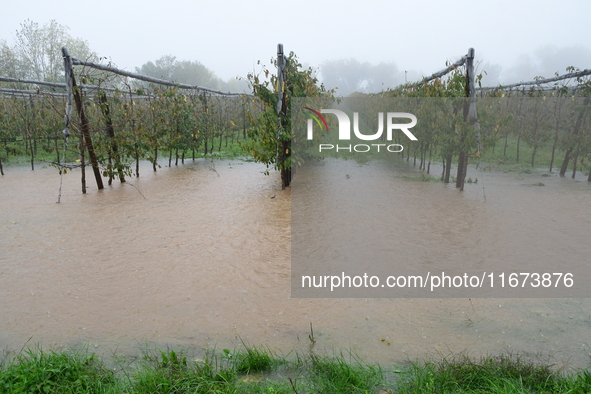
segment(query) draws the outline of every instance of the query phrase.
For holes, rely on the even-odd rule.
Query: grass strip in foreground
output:
[[[125,393],[132,394],[173,393],[177,394],[190,393],[364,393],[498,393],[591,393],[591,374],[587,371],[571,374],[564,374],[548,365],[538,364],[513,355],[505,355],[476,359],[461,355],[450,356],[437,361],[416,362],[391,368],[366,363],[351,353],[328,356],[294,353],[281,358],[268,349],[254,348],[244,345],[238,350],[209,351],[203,359],[189,358],[180,352],[170,350],[146,351],[139,360],[116,359],[116,368],[109,367],[94,354],[70,351],[59,352],[36,349],[23,351],[11,360],[0,364],[0,393],[58,393],[62,394],[91,393]]]

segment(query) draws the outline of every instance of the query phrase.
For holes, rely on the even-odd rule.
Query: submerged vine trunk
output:
[[[56,162],[59,164],[61,164],[60,159],[59,149],[58,145],[57,138],[56,136],[54,139],[54,146],[56,154]]]
[[[551,159],[549,168],[549,172],[552,172],[555,156],[556,146],[557,148],[558,136],[558,132],[556,132],[556,133],[553,144],[551,154]]]
[[[562,177],[564,177],[568,167],[571,157],[573,151],[575,147],[576,142],[567,149],[565,156],[563,161],[559,175]],[[576,137],[578,135],[582,125],[585,112],[583,109],[581,109],[574,128],[572,135]],[[589,97],[585,97],[583,104],[583,108],[585,108],[589,105],[590,99]]]
[[[565,153],[565,155],[559,174],[562,177],[564,177],[568,168],[568,165],[570,161],[570,157],[573,149],[571,148],[569,148]]]
[[[82,193],[85,194],[86,192],[86,186],[85,165],[85,146],[84,141],[80,136],[79,147],[79,151],[81,167],[81,183]]]
[[[573,162],[573,166],[572,179],[575,179],[577,168],[578,152],[575,155]]]
[[[453,158],[453,154],[449,153],[445,160],[445,166],[444,183],[450,183],[451,166]]]
[[[466,174],[464,173],[466,157],[466,154],[463,150],[459,155],[457,172],[456,179],[456,187],[463,191],[464,181]]]
[[[134,153],[136,164],[136,177],[139,177],[140,175],[139,168],[139,164],[140,160],[139,153],[137,146],[134,149]]]
[[[109,180],[108,184],[111,185],[113,177],[114,169],[110,159],[112,154],[115,161],[114,167],[117,171],[120,182],[124,184],[125,179],[118,151],[118,146],[115,138],[115,134],[106,94],[102,91],[98,93],[101,110],[105,118],[105,123],[108,137],[110,141],[110,145],[108,149],[109,161]]]

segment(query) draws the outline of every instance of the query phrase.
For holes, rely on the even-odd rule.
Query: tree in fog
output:
[[[213,89],[220,89],[222,82],[215,74],[214,72],[208,69],[198,61],[178,61],[175,56],[169,55],[165,55],[153,62],[149,61],[140,67],[136,67],[136,72],[140,74],[175,82],[192,85],[205,87]]]
[[[220,90],[225,92],[240,93],[252,94],[252,90],[250,88],[249,83],[245,79],[237,78],[231,78],[224,82],[222,82]]]
[[[323,84],[328,88],[337,88],[337,94],[345,96],[354,92],[377,93],[394,87],[402,83],[398,69],[394,63],[381,63],[374,65],[367,62],[361,63],[355,59],[344,59],[327,61],[322,64],[320,68]]]
[[[521,81],[529,81],[539,76],[549,78],[569,71],[566,69],[572,66],[586,69],[591,62],[591,49],[582,46],[564,47],[547,46],[539,49],[531,55],[524,54],[520,55],[514,65],[502,73],[501,83],[515,83]]]
[[[89,48],[87,42],[81,39],[71,37],[68,32],[68,27],[61,25],[54,20],[42,26],[35,22],[27,20],[21,24],[21,28],[16,33],[14,46],[9,46],[5,41],[0,44],[0,67],[4,76],[54,82],[63,82],[64,75],[63,62],[61,47],[66,46],[72,56],[83,60],[95,58],[94,54]]]
[[[400,78],[400,73],[397,67],[394,63],[387,63],[383,62],[376,65],[370,65],[367,76],[367,91],[373,93],[377,93],[394,87],[404,82]]]
[[[478,70],[477,72],[481,71],[483,76],[482,79],[482,86],[498,86],[500,83],[500,79],[502,72],[502,67],[498,64],[494,64],[488,61],[478,65]]]
[[[16,58],[13,48],[9,47],[5,40],[1,40],[0,43],[0,69],[3,76],[11,78],[19,78],[19,69]]]
[[[370,64],[366,62],[365,63],[361,63],[355,59],[351,58],[349,59],[344,59],[327,61],[322,64],[320,68],[322,77],[323,84],[329,88],[337,88],[338,94],[345,96],[353,92],[360,91],[362,90],[362,84],[366,78]]]

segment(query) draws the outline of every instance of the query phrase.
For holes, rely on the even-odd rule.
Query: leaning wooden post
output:
[[[464,107],[464,120],[469,121],[471,125],[478,127],[476,110],[475,93],[474,61],[475,51],[473,48],[469,48],[466,58],[466,86],[465,88],[467,100]],[[465,143],[465,134],[462,132],[459,161],[458,166],[458,174],[456,182],[456,187],[463,191],[465,179],[467,173],[468,157],[468,153],[464,145]],[[479,140],[477,144],[481,144]]]
[[[66,47],[62,47],[62,52],[64,59],[64,66],[66,70],[66,79],[69,75],[69,81],[65,82],[71,87],[73,94],[77,112],[81,122],[81,131],[84,138],[85,146],[88,151],[89,157],[95,177],[98,189],[100,190],[104,188],[103,182],[90,134],[89,123],[84,111],[82,99],[74,77],[72,61],[68,50]],[[84,189],[82,193],[86,193]]]

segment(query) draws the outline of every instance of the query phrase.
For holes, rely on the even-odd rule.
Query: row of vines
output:
[[[557,171],[563,177],[570,168],[574,180],[577,171],[583,171],[591,182],[591,87],[590,70],[568,69],[569,74],[505,87],[483,88],[479,85],[483,75],[471,75],[466,57],[418,83],[409,83],[378,94],[354,94],[333,107],[346,112],[350,120],[357,114],[359,121],[359,128],[365,136],[376,133],[376,119],[378,125],[384,122],[378,117],[395,109],[414,114],[420,120],[411,132],[418,138],[412,142],[402,133],[393,134],[392,143],[404,148],[395,157],[402,157],[430,175],[432,162],[442,163],[441,181],[448,183],[454,179],[457,187],[462,190],[469,162],[478,166],[482,160],[490,160],[501,165],[521,163],[520,170],[525,164],[534,167],[544,165],[549,172]],[[306,141],[306,125],[301,121],[295,156],[297,162],[325,156],[346,157],[359,160],[377,159],[394,155],[381,153],[364,141],[360,141],[363,155],[351,148],[331,149],[326,152],[319,152],[318,141]],[[309,107],[325,108],[316,100],[302,103],[295,114],[303,119],[309,118]],[[334,134],[320,139],[333,147],[343,142]],[[326,116],[330,130],[338,129],[335,116]],[[380,143],[387,143],[386,133],[382,133]],[[455,178],[451,172],[452,166],[456,167]],[[470,79],[474,87],[470,90]],[[510,156],[507,148],[511,145]]]
[[[421,98],[398,97],[386,99],[382,98],[364,98],[360,100],[346,100],[350,110],[360,113],[361,130],[375,130],[375,119],[390,108],[404,108],[422,120],[411,131],[418,139],[410,144],[404,133],[395,134],[392,142],[406,147],[403,154],[407,160],[413,160],[415,165],[429,173],[432,162],[443,163],[442,181],[449,182],[451,165],[464,147],[472,161],[477,163],[488,154],[496,150],[499,156],[506,156],[510,141],[517,145],[511,162],[523,162],[526,166],[537,167],[539,151],[545,150],[550,156],[547,172],[558,170],[560,176],[565,176],[568,168],[572,168],[572,178],[580,167],[589,171],[591,160],[591,106],[589,97],[551,94],[539,97],[524,95],[509,97],[492,96],[476,98],[478,113],[478,128],[473,127],[463,119],[466,99],[455,97]],[[520,155],[524,145],[529,148],[527,157]],[[349,157],[356,157],[353,152]]]
[[[283,99],[279,100],[277,77],[263,68],[266,79],[257,74],[247,76],[255,95],[226,95],[204,89],[150,83],[104,71],[109,68],[75,67],[75,77],[82,85],[78,87],[93,145],[102,176],[124,182],[126,177],[139,174],[141,160],[150,161],[155,172],[162,163],[177,165],[187,159],[239,146],[258,160],[283,171],[291,171],[290,130],[291,96],[322,97],[332,101],[334,92],[325,90],[310,69],[303,71],[295,55],[290,54],[282,75],[286,82],[281,83]],[[517,141],[517,161],[526,159],[519,156],[520,146],[527,145],[532,153],[526,160],[535,166],[537,153],[544,149],[552,150],[549,171],[559,167],[563,177],[570,165],[574,175],[578,169],[589,169],[591,158],[591,81],[588,74],[572,68],[573,77],[555,82],[543,80],[510,87],[478,88],[482,75],[473,75],[473,49],[471,55],[418,83],[409,83],[376,95],[358,95],[376,99],[421,99],[413,111],[422,121],[414,130],[418,138],[404,152],[407,158],[429,173],[432,161],[443,163],[442,181],[449,182],[452,164],[458,163],[458,179],[465,176],[468,161],[477,162],[487,152],[502,149],[505,156],[509,141]],[[3,162],[15,157],[26,157],[34,170],[35,162],[46,161],[63,171],[79,166],[84,173],[89,147],[82,133],[80,117],[72,117],[73,138],[64,138],[64,110],[67,98],[65,87],[31,86],[30,81],[3,82],[0,91],[0,172]],[[363,113],[374,119],[380,105],[365,101]]]
[[[92,138],[94,151],[100,164],[102,175],[109,178],[109,185],[115,176],[122,181],[133,173],[139,177],[140,161],[146,160],[152,163],[154,172],[164,162],[177,165],[186,159],[231,149],[238,141],[246,138],[247,124],[247,113],[257,112],[251,97],[239,95],[216,95],[206,91],[181,89],[177,87],[165,87],[118,80],[119,87],[100,88],[109,77],[100,80],[92,70],[81,69],[76,77],[79,81],[95,83],[93,89],[79,89]],[[47,162],[64,171],[74,167],[85,167],[85,142],[80,131],[80,121],[73,115],[70,127],[73,137],[68,138],[64,148],[64,110],[67,98],[64,89],[52,88],[51,91],[39,89],[35,91],[13,90],[13,94],[0,96],[0,163],[15,158],[27,158],[33,170],[36,162]]]
[[[382,93],[378,97],[406,98],[410,97],[421,98],[417,112],[429,120],[416,127],[418,140],[406,153],[407,161],[412,156],[422,169],[429,168],[432,159],[444,164],[443,180],[449,183],[451,160],[465,150],[473,163],[479,163],[483,155],[501,151],[503,157],[507,157],[507,150],[510,143],[517,144],[510,163],[527,163],[533,167],[537,166],[537,156],[542,150],[551,152],[547,171],[559,170],[559,175],[564,176],[570,167],[574,179],[577,169],[587,171],[591,182],[591,86],[590,71],[568,68],[573,78],[564,78],[558,82],[541,79],[528,83],[511,85],[512,87],[476,88],[475,100],[478,113],[477,128],[466,123],[468,100],[458,98],[466,96],[466,72],[463,67],[455,69],[444,78],[437,78],[425,84],[410,84]],[[525,145],[529,148],[527,157],[519,156]],[[480,84],[482,75],[476,75],[475,84]]]

